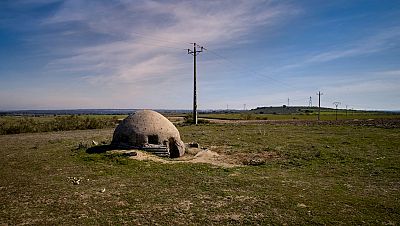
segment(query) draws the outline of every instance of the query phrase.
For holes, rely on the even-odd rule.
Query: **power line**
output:
[[[152,39],[150,40],[162,42],[169,43],[177,45],[181,45],[185,43],[183,43],[174,41],[171,41],[159,38],[156,38],[153,36],[144,35],[140,33],[136,32],[131,32],[131,34],[138,36],[143,37],[147,39]]]
[[[133,35],[145,38],[146,39],[140,39],[146,43],[137,43],[135,44],[142,45],[147,45],[161,47],[166,48],[177,49],[181,50],[182,49],[174,45],[180,45],[183,43],[164,39],[149,35],[145,35],[137,32],[131,32],[131,35]],[[288,84],[274,78],[270,76],[266,75],[254,70],[254,69],[247,67],[245,67],[236,63],[216,52],[212,50],[207,50],[210,52],[214,55],[222,59],[235,67],[241,69],[244,73],[248,74],[248,72],[263,80],[268,79],[273,81],[284,86],[291,88],[296,88],[293,86]],[[166,43],[173,44],[174,46],[162,44],[156,44],[153,42],[149,43],[145,42],[149,40],[151,40],[162,43]]]
[[[244,71],[242,72],[248,73],[248,71],[249,71],[256,76],[263,79],[267,78],[276,82],[276,83],[280,83],[282,85],[286,86],[290,88],[295,88],[291,86],[278,80],[266,75],[260,73],[253,70],[253,69],[246,67],[244,67],[236,63],[221,55],[211,50],[207,50],[210,52],[218,57],[219,57],[229,63],[235,67],[240,69]]]
[[[303,98],[293,99],[288,97],[287,100],[287,106],[289,106],[291,102],[291,106],[295,106],[293,105],[296,101],[297,102],[301,101],[302,102],[306,100],[309,100],[309,98]]]
[[[184,50],[185,50],[185,49],[173,47],[171,46],[162,45],[152,44],[147,44],[149,43],[144,44],[136,43],[137,44],[145,46],[148,45],[146,46],[151,46],[160,47],[172,49],[181,51]]]
[[[258,77],[263,79],[267,78],[281,84],[282,85],[291,88],[296,88],[292,86],[281,81],[271,77],[264,74],[262,74],[250,68],[242,66],[221,55],[212,50],[208,49],[207,51],[222,59],[235,67],[240,69],[247,73],[250,71],[251,73],[252,74]]]
[[[242,69],[246,72],[250,71],[253,74],[259,78],[264,79],[268,78],[269,79],[281,84],[282,85],[291,88],[296,88],[291,85],[285,83],[272,77],[258,72],[250,68],[241,66],[225,57],[219,54],[214,51],[208,49],[207,51],[211,52],[211,53],[238,68]],[[166,43],[170,43],[176,45],[181,45],[184,43],[173,41],[167,40],[148,35],[146,35],[136,32],[131,32],[131,34],[155,41],[160,42]],[[153,42],[150,44],[145,44],[155,46],[167,48],[177,49],[181,50],[182,49],[176,46],[164,45],[153,44],[155,43]]]
[[[281,84],[282,85],[291,88],[296,88],[293,86],[288,84],[269,76],[256,71],[250,68],[241,66],[225,57],[211,50],[207,50],[216,56],[222,58],[222,59],[238,68],[244,69],[246,73],[247,72],[249,71],[256,76],[262,79],[268,78],[269,79]],[[164,39],[149,35],[145,35],[131,30],[130,34],[138,36],[155,41],[159,42],[170,43],[176,45],[182,45],[183,43]],[[154,44],[154,42],[150,43],[152,44],[146,44],[160,47],[177,49],[182,50],[176,46],[160,45]]]
[[[166,45],[162,43],[160,44],[155,44],[155,42],[150,40],[146,40],[142,39],[141,41],[143,42],[135,42],[134,44],[138,45],[149,46],[154,46],[168,48],[175,49],[180,51],[183,49],[176,46]]]

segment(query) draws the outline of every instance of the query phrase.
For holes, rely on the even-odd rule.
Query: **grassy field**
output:
[[[291,225],[332,224],[357,225],[361,224],[382,225],[398,225],[400,221],[400,149],[400,128],[380,128],[372,126],[315,124],[309,125],[284,124],[280,125],[268,124],[207,124],[198,126],[184,125],[178,127],[185,142],[194,141],[219,153],[238,160],[238,164],[246,158],[265,158],[266,164],[259,166],[242,166],[226,168],[205,164],[183,163],[165,164],[148,161],[138,161],[107,153],[91,154],[86,153],[86,147],[94,140],[109,144],[114,129],[83,130],[5,135],[0,136],[0,224],[10,225],[23,224],[113,224],[130,224],[195,225],[216,224],[287,224]],[[81,178],[81,183],[77,185],[72,183],[71,177]]]
[[[0,135],[9,134],[27,133],[38,132],[61,131],[74,130],[91,129],[114,128],[119,119],[127,116],[101,115],[66,115],[56,116],[50,115],[52,116],[42,116],[38,117],[30,116],[0,116]]]
[[[0,135],[39,132],[62,131],[92,129],[114,128],[118,121],[128,116],[126,115],[50,115],[46,116],[0,116]],[[214,119],[225,120],[317,120],[317,114],[265,114],[243,113],[232,113],[228,114],[199,114],[199,122],[201,123],[208,122],[204,120]],[[361,112],[346,115],[342,112],[338,114],[338,120],[345,120],[358,119],[362,120],[367,119],[400,119],[400,114],[393,114]],[[176,123],[185,121],[189,122],[191,119],[191,114],[170,114],[166,116],[173,122]],[[325,111],[321,113],[321,120],[325,121],[330,120],[335,120],[335,113]]]
[[[265,114],[243,113],[231,113],[227,114],[200,114],[198,118],[209,119],[236,120],[317,120],[319,114],[313,113],[305,114],[307,113],[291,114]],[[338,112],[338,120],[366,119],[379,119],[383,118],[388,119],[400,119],[400,114],[371,113],[364,113],[360,112],[356,113],[348,113],[346,117],[346,112]],[[336,116],[335,112],[321,112],[320,120],[335,120]]]

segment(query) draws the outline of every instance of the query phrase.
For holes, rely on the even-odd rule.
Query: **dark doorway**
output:
[[[148,138],[148,143],[151,144],[159,144],[158,135],[149,135]]]
[[[179,151],[176,140],[174,138],[170,138],[168,142],[169,144],[170,158],[176,158],[180,157]]]

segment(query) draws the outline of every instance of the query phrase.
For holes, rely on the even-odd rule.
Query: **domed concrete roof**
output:
[[[142,148],[159,145],[164,146],[170,151],[170,157],[179,157],[183,155],[185,151],[185,147],[180,137],[179,131],[177,129],[169,120],[159,113],[151,110],[142,110],[134,113],[123,120],[117,127],[114,132],[112,144],[117,146],[137,148]]]

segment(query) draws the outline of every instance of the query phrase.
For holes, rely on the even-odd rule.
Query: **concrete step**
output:
[[[163,145],[149,145],[144,147],[141,149],[145,151],[161,157],[169,157],[170,155],[170,153],[167,146]]]

